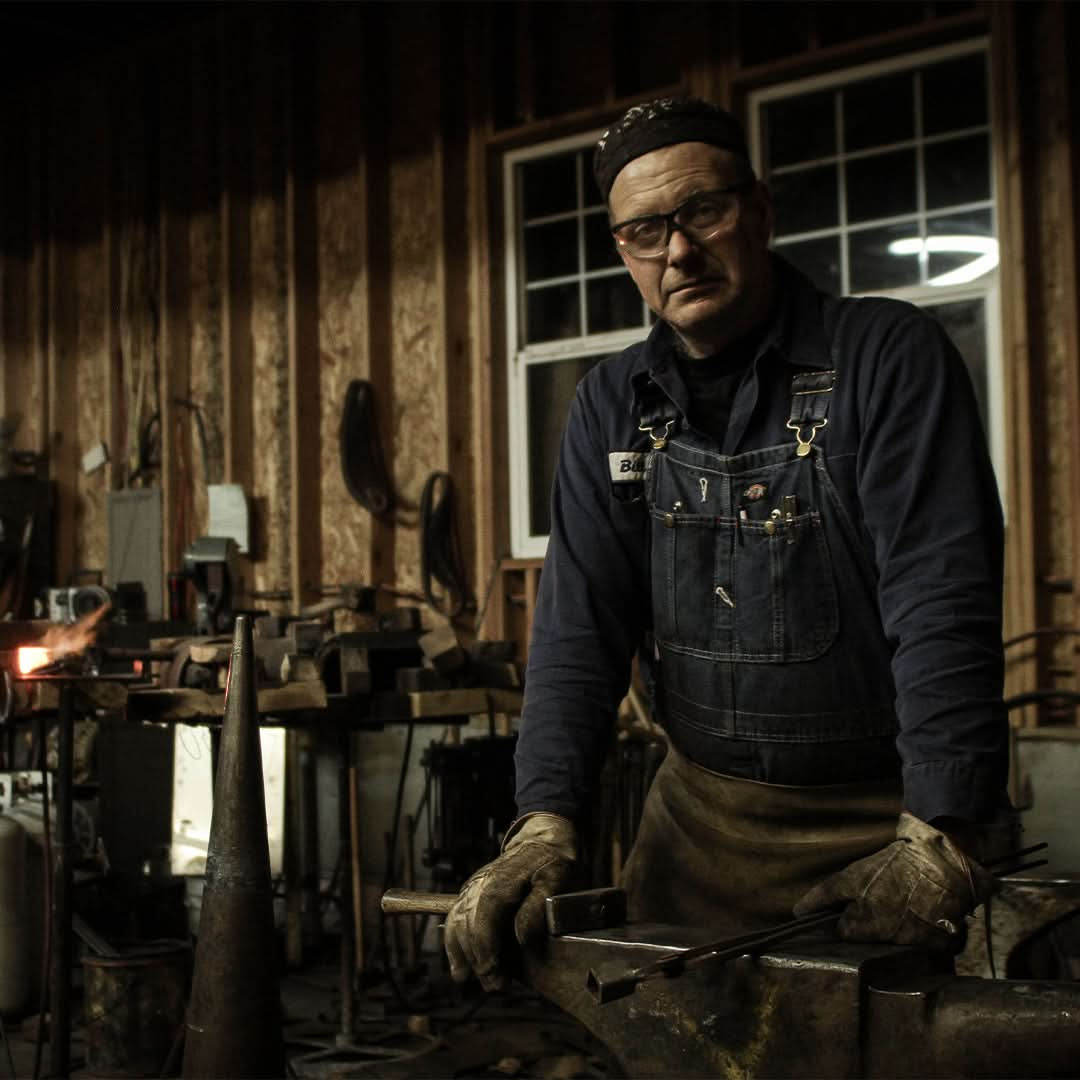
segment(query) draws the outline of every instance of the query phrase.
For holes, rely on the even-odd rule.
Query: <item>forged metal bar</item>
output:
[[[549,934],[553,936],[618,926],[626,922],[627,900],[625,891],[620,888],[612,887],[585,890],[548,897],[545,906],[546,923]]]
[[[983,863],[984,868],[988,869],[1012,860],[1022,858],[1046,849],[1050,845],[1044,841],[1010,852],[998,856]]]
[[[1050,860],[1042,859],[1019,864],[1019,865],[993,871],[993,876],[1000,878],[1005,878],[1020,873],[1020,872],[1043,866],[1048,864]]]
[[[645,965],[612,977],[606,977],[591,969],[587,972],[586,987],[600,1005],[631,994],[636,986],[644,980],[660,975],[673,976],[682,972],[688,964],[708,958],[722,961],[746,955],[756,955],[772,946],[793,938],[809,930],[832,923],[839,919],[841,911],[812,914],[763,930],[724,939],[704,945],[671,953]]]

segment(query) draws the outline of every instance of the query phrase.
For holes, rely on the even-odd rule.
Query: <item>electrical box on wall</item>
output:
[[[246,495],[242,486],[238,484],[211,484],[207,486],[208,502],[208,524],[207,535],[215,537],[228,537],[235,541],[239,554],[248,554],[250,550],[250,532],[249,509]]]

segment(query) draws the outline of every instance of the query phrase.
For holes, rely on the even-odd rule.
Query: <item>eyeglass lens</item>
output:
[[[667,215],[655,215],[628,222],[616,230],[617,242],[632,254],[640,256],[659,254],[665,249],[670,239],[671,229],[676,226],[694,240],[700,242],[710,239],[734,223],[738,199],[730,192],[698,194]]]

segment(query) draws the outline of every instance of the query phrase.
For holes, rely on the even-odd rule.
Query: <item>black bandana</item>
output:
[[[744,132],[736,119],[725,110],[711,103],[695,98],[664,98],[631,107],[616,124],[603,133],[596,146],[593,162],[594,173],[598,187],[606,201],[618,172],[630,161],[653,150],[683,142],[701,142],[717,146],[733,153],[749,162],[749,155]]]

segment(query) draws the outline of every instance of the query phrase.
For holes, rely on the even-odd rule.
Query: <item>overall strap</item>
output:
[[[639,391],[640,406],[639,430],[645,432],[650,436],[652,450],[663,450],[666,446],[679,415],[678,409],[659,386],[650,379]]]
[[[825,332],[829,340],[832,365],[831,369],[796,373],[792,378],[792,402],[787,428],[795,432],[797,443],[797,455],[803,457],[809,455],[816,432],[827,425],[831,393],[838,377],[838,357],[840,332],[852,309],[851,304],[836,301],[824,315]]]
[[[835,368],[824,371],[801,372],[792,376],[792,403],[787,428],[795,432],[797,443],[797,455],[801,457],[808,455],[817,431],[827,425],[827,414],[837,374]]]

